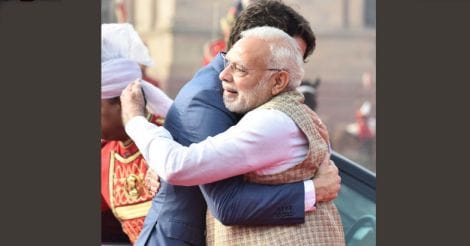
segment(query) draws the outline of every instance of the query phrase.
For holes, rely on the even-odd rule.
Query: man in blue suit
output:
[[[244,182],[242,176],[233,177],[228,179],[204,185],[187,187],[171,185],[161,180],[160,192],[154,198],[153,203],[144,223],[144,227],[135,245],[205,245],[205,219],[206,211],[208,207],[213,216],[226,225],[298,224],[304,222],[304,212],[314,210],[313,203],[330,200],[337,196],[340,180],[337,169],[334,165],[322,165],[319,176],[312,180],[288,184],[272,186]],[[186,146],[222,132],[238,122],[242,115],[235,114],[226,109],[223,102],[221,83],[218,77],[224,66],[222,57],[220,53],[210,64],[198,71],[192,79],[180,91],[166,117],[165,127],[172,135],[175,141]],[[295,38],[304,51],[304,59],[312,53],[315,45],[315,38],[307,21],[291,8],[278,1],[260,1],[251,5],[241,13],[232,31],[228,45],[228,50],[239,38],[240,32],[253,27],[266,25],[277,27]],[[307,191],[308,182],[312,182],[315,191]]]

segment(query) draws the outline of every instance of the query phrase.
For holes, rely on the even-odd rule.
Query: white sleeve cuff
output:
[[[316,198],[315,189],[314,185],[313,180],[306,180],[305,182],[304,180],[305,198],[305,210],[306,212],[313,211],[315,210],[315,206]]]
[[[125,126],[125,131],[133,141],[137,144],[140,149],[140,144],[147,144],[151,142],[155,137],[163,137],[167,138],[172,139],[171,134],[165,129],[154,124],[149,122],[145,117],[141,116],[136,116],[129,120]]]
[[[141,84],[144,91],[147,102],[146,108],[153,114],[156,114],[160,116],[166,117],[167,114],[169,110],[173,103],[173,100],[166,95],[162,90],[155,86],[143,80]]]

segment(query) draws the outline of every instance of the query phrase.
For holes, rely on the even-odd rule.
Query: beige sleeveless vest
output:
[[[294,246],[309,245],[324,245],[341,246],[345,245],[344,234],[339,214],[333,202],[319,203],[315,211],[306,213],[304,224],[292,225],[258,226],[224,226],[208,212],[206,217],[207,227],[207,234],[206,238],[208,246],[243,245],[290,245]],[[307,137],[309,144],[309,151],[304,161],[289,169],[277,174],[260,176],[253,172],[245,175],[247,181],[256,183],[273,184],[290,183],[310,179],[314,174],[328,152],[328,134],[326,128],[315,113],[303,103],[304,96],[296,91],[291,91],[280,94],[256,109],[273,109],[281,111],[291,118]]]

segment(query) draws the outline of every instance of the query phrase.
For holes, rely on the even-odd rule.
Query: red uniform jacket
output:
[[[144,179],[148,168],[146,162],[134,142],[130,139],[124,142],[118,141],[110,141],[102,142],[101,153],[101,193],[103,200],[101,210],[104,211],[108,209],[112,210],[115,216],[121,223],[123,231],[127,234],[131,242],[134,243],[142,229],[144,220],[151,206],[151,200],[155,194],[146,189],[144,185]],[[149,116],[149,121],[159,125],[163,125],[163,118],[154,116]]]

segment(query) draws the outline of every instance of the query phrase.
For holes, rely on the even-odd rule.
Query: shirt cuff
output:
[[[317,208],[315,206],[316,202],[316,198],[315,189],[314,185],[313,180],[306,180],[305,182],[304,180],[305,199],[305,210],[306,212],[313,211]]]
[[[144,144],[148,143],[157,136],[164,137],[172,139],[171,134],[162,127],[159,127],[154,124],[150,123],[145,117],[141,116],[136,116],[131,118],[125,126],[125,130],[128,135],[137,144]]]

